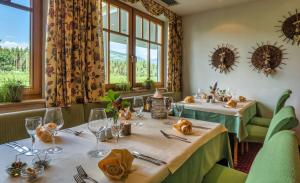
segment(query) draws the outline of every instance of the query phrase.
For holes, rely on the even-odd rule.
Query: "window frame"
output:
[[[135,15],[137,14],[142,17],[144,17],[149,20],[149,45],[154,42],[150,41],[150,23],[151,21],[161,26],[161,44],[155,43],[161,46],[161,50],[160,69],[160,75],[159,82],[155,82],[155,87],[164,87],[164,51],[165,53],[164,46],[165,46],[164,39],[164,22],[137,9],[119,1],[115,0],[104,0],[103,2],[107,3],[107,28],[103,28],[103,32],[107,32],[108,36],[107,41],[109,44],[110,38],[110,33],[118,34],[119,35],[128,36],[128,81],[133,87],[137,87],[142,86],[143,83],[136,83],[136,57],[135,53],[136,37],[136,26]],[[121,25],[119,24],[119,32],[114,31],[110,29],[110,4],[115,6],[121,9],[128,11],[128,35],[121,32]],[[110,60],[109,62],[110,56],[110,50],[109,45],[107,45],[107,60],[108,62],[106,68],[107,69],[106,76],[106,81],[105,87],[107,90],[115,87],[117,83],[108,83],[110,75]],[[119,22],[120,24],[120,16],[119,14]],[[156,27],[156,34],[158,30]],[[148,54],[150,55],[150,51]],[[150,70],[150,66],[148,69]]]
[[[30,42],[29,46],[30,52],[30,79],[29,77],[30,82],[30,86],[24,89],[24,99],[33,99],[42,97],[42,64],[42,37],[43,29],[42,25],[43,9],[43,1],[37,0],[30,0],[30,7],[25,6],[15,3],[10,0],[0,0],[0,4],[13,8],[24,11],[30,12],[30,33],[29,38]]]

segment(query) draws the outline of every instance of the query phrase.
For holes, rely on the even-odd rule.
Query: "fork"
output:
[[[175,135],[165,133],[164,131],[160,130],[160,131],[165,137],[169,139],[173,139],[188,143],[192,143],[189,141],[185,138],[180,137]]]
[[[95,183],[99,183],[97,181],[89,176],[88,175],[85,171],[81,165],[80,165],[76,167],[77,171],[78,172],[80,177],[83,179],[87,179]]]
[[[66,128],[67,129],[63,129],[62,131],[69,132],[73,133],[75,136],[78,136],[84,132],[82,131],[78,131]]]
[[[73,176],[76,182],[77,183],[87,183],[78,175],[80,174],[77,174]]]

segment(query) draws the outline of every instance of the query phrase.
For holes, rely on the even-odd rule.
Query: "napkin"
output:
[[[242,96],[239,96],[239,101],[242,102],[246,102],[246,97]]]
[[[192,123],[189,121],[185,119],[180,119],[177,123],[172,126],[178,131],[184,134],[184,135],[188,135],[192,133]]]
[[[56,124],[54,123],[50,123],[46,124],[42,126],[40,126],[36,128],[36,134],[39,139],[43,142],[48,143],[52,141],[52,137],[51,130],[52,130],[56,128]]]
[[[231,108],[235,108],[237,106],[237,102],[234,100],[232,99],[227,102],[227,106]]]
[[[187,96],[186,98],[185,96],[184,102],[187,103],[195,103],[195,100],[193,96]]]
[[[126,149],[113,149],[110,153],[110,154],[100,161],[99,160],[98,166],[103,172],[106,176],[112,179],[119,180],[124,177],[127,176],[131,169],[132,163],[134,158],[130,152]]]

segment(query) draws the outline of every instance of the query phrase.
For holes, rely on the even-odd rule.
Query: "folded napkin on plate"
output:
[[[110,154],[100,161],[99,160],[98,166],[108,178],[119,180],[124,177],[127,176],[131,169],[132,163],[134,158],[130,152],[126,149],[113,149],[110,153]]]
[[[192,123],[189,121],[185,119],[180,119],[177,123],[172,126],[178,131],[184,134],[184,135],[188,135],[192,133]]]
[[[36,134],[39,139],[44,142],[47,143],[51,142],[52,140],[51,130],[52,130],[56,128],[56,124],[54,123],[50,123],[46,124],[42,126],[37,127],[36,130]]]
[[[186,98],[185,96],[184,103],[195,103],[195,100],[193,96],[187,96]]]

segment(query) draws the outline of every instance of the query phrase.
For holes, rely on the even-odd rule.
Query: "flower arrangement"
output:
[[[106,112],[111,114],[114,122],[116,122],[118,120],[119,116],[119,111],[123,109],[130,106],[130,103],[127,101],[122,99],[119,93],[112,91],[114,90],[109,90],[106,95],[101,98],[102,101],[107,102],[107,105],[105,109]]]

